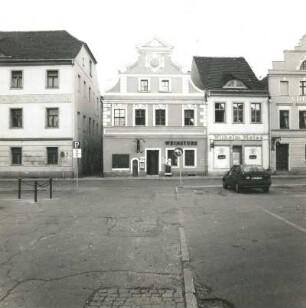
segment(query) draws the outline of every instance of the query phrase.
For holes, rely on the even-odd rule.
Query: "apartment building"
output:
[[[213,174],[222,174],[229,169],[232,165],[244,163],[249,164],[259,164],[266,168],[269,168],[269,122],[268,92],[264,85],[257,78],[251,68],[244,58],[240,57],[236,58],[210,57],[194,57],[193,60],[191,74],[194,84],[199,88],[204,91],[205,99],[207,106],[207,157],[208,173]]]
[[[271,100],[271,167],[273,171],[278,172],[306,173],[306,36],[303,36],[293,50],[284,50],[284,61],[273,61],[272,68],[268,73],[268,83]]]
[[[78,165],[80,174],[100,173],[101,151],[101,134],[100,97],[97,78],[96,67],[97,62],[87,44],[77,39],[65,31],[42,31],[40,32],[0,32],[0,112],[1,116],[0,129],[0,176],[36,177],[57,176],[70,177],[74,176]],[[82,149],[82,158],[74,158],[72,153],[73,141],[79,141]]]
[[[137,48],[138,58],[133,65],[127,67],[119,72],[119,79],[112,89],[108,90],[104,95],[103,112],[103,123],[104,135],[103,142],[104,174],[122,176],[152,176],[165,175],[166,165],[171,164],[171,173],[177,176],[180,172],[184,175],[196,175],[205,174],[207,170],[205,154],[207,145],[206,136],[206,107],[203,92],[195,87],[190,77],[190,73],[172,61],[173,47],[158,38],[154,38],[145,44]],[[175,148],[181,148],[183,155],[179,158],[174,155]]]

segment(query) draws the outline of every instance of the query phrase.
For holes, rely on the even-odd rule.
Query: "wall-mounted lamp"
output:
[[[281,140],[281,137],[272,137],[271,142],[271,150],[274,151],[275,149],[275,145],[279,145]]]
[[[215,145],[214,140],[215,139],[210,139],[210,149],[214,148]]]
[[[141,141],[144,142],[146,141],[142,138],[136,138],[134,142],[136,142],[136,153],[143,153],[143,150],[141,150]]]

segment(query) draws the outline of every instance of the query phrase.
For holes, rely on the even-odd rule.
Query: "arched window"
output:
[[[304,61],[303,61],[300,67],[300,70],[306,70],[306,60]]]
[[[242,81],[235,79],[231,80],[229,80],[224,86],[224,88],[246,88],[246,87]]]

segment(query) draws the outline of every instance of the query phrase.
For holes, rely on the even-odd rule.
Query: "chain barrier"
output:
[[[34,189],[34,202],[37,202],[38,188],[47,188],[48,186],[50,187],[49,192],[50,199],[52,199],[53,195],[53,180],[51,177],[49,180],[42,183],[38,183],[38,182],[36,179],[33,184],[31,183],[22,182],[22,179],[18,179],[18,199],[21,199],[22,184],[25,186],[30,187]]]

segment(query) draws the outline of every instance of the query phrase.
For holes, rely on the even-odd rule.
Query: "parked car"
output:
[[[237,192],[241,192],[242,189],[247,188],[262,188],[264,192],[268,192],[271,185],[271,177],[269,172],[260,165],[251,165],[244,164],[240,165],[235,165],[224,175],[222,180],[223,182],[223,188],[231,187],[235,189]]]

